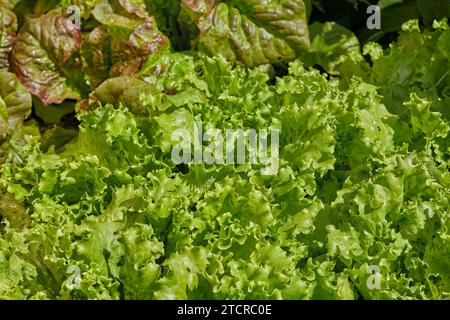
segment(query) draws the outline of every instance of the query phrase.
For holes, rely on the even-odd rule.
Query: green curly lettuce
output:
[[[22,224],[10,224],[6,215],[1,239],[0,294],[2,298],[85,299],[444,299],[449,297],[447,263],[438,257],[448,255],[449,192],[450,180],[445,154],[433,155],[448,135],[448,121],[430,107],[429,102],[413,95],[406,107],[411,109],[411,118],[404,119],[388,111],[374,85],[353,78],[346,90],[317,71],[308,69],[299,61],[291,64],[288,75],[271,84],[264,69],[231,68],[225,59],[175,53],[149,59],[141,74],[148,82],[132,78],[117,78],[117,90],[105,89],[104,106],[79,116],[81,123],[79,136],[58,152],[43,152],[36,142],[29,143],[20,153],[24,162],[2,166],[0,183],[18,203],[23,203],[28,219]],[[172,133],[185,128],[189,133],[199,120],[209,129],[256,128],[275,127],[281,129],[278,173],[271,176],[262,175],[261,164],[196,164],[176,165],[171,159],[171,149],[178,143]],[[140,100],[130,101],[123,88],[142,88]],[[401,121],[412,125],[399,140],[395,129]],[[79,270],[79,279],[74,281],[70,270]],[[137,102],[147,113],[136,111],[132,105]],[[425,142],[420,149],[415,140],[421,135]],[[128,81],[138,81],[139,85],[134,84],[119,86]],[[7,277],[15,267],[15,277]]]
[[[436,30],[421,32],[416,20],[403,25],[404,31],[400,35],[398,41],[394,47],[382,52],[377,44],[369,44],[365,49],[374,62],[370,80],[380,87],[380,93],[384,98],[384,102],[391,111],[398,114],[408,113],[402,104],[408,100],[411,92],[416,92],[424,97],[429,97],[434,103],[433,108],[445,115],[449,120],[448,102],[450,101],[448,89],[450,82],[448,49],[450,41],[450,31],[446,21],[435,24]]]
[[[430,21],[438,12],[440,2],[407,1],[424,19],[403,24],[403,30],[387,48],[373,42],[360,48],[365,38],[351,26],[360,25],[363,1],[149,1],[137,0],[83,1],[73,0],[37,1],[26,9],[26,1],[0,1],[0,152],[0,299],[450,299],[449,232],[450,225],[449,60],[450,38],[447,20]],[[229,144],[221,140],[229,130],[279,132],[279,142],[266,154],[276,166],[268,169],[268,161],[249,161],[254,142],[245,140],[246,161],[222,161],[221,154]],[[80,28],[68,20],[67,7],[80,4],[83,24]],[[321,19],[338,6],[352,11],[340,19]],[[192,161],[180,162],[173,156],[180,144]],[[177,52],[183,39],[193,39],[192,51]],[[382,2],[383,10],[403,8],[403,2]],[[201,125],[203,136],[200,142],[194,139]],[[198,162],[197,154],[211,156]],[[28,119],[33,106],[33,119]]]

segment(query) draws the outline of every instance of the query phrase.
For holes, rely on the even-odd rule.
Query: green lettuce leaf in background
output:
[[[341,80],[341,86],[348,87],[352,77],[357,76],[365,79],[370,71],[370,67],[363,57],[359,40],[355,34],[346,28],[334,22],[329,22],[323,23],[316,22],[310,25],[311,47],[309,51],[302,59],[305,64],[311,66],[319,66],[329,74],[333,76],[338,76]]]
[[[15,75],[6,71],[0,71],[0,140],[4,139],[9,135],[13,133],[23,125],[24,120],[28,117],[31,112],[31,96],[25,88],[18,81]]]
[[[220,1],[182,1],[182,10],[181,17],[195,23],[200,32],[195,40],[197,48],[210,54],[223,54],[229,61],[238,62],[248,66],[252,66],[270,63],[281,63],[295,59],[300,54],[308,50],[309,46],[309,37],[307,23],[305,3],[301,0],[295,1],[280,1],[233,1],[229,3]]]
[[[112,78],[105,81],[96,89],[91,98],[98,100],[102,104],[122,105],[130,109],[135,115],[145,115],[149,113],[141,98],[141,96],[146,94],[151,95],[158,92],[156,90],[152,90],[152,86],[141,80],[132,77],[122,76],[123,77]]]
[[[404,30],[400,35],[397,44],[393,47],[380,54],[376,44],[368,44],[364,51],[369,52],[373,62],[371,81],[380,87],[380,94],[384,97],[384,101],[389,110],[397,114],[403,114],[408,111],[401,105],[408,100],[411,92],[416,92],[424,97],[428,97],[434,101],[434,109],[444,114],[448,120],[449,114],[448,104],[449,100],[448,88],[450,79],[448,70],[449,66],[448,43],[450,43],[449,30],[446,22],[436,24],[436,30],[421,32],[416,20],[403,26]]]

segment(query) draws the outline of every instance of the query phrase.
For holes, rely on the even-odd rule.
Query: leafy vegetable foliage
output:
[[[0,171],[0,299],[450,299],[450,173],[449,169],[450,31],[446,20],[431,22],[441,7],[414,1],[422,21],[409,21],[388,48],[366,39],[349,23],[313,20],[321,12],[328,12],[330,5],[317,1],[165,1],[36,1],[27,9],[22,1],[0,1]],[[230,129],[280,129],[279,170],[271,176],[263,175],[263,164],[194,163],[176,166],[170,153],[179,142],[174,133],[182,128],[191,133],[197,122],[220,133]],[[68,19],[66,8],[79,4],[83,22],[80,29]],[[192,40],[192,51],[175,52],[183,38]],[[214,136],[200,148],[209,153]],[[361,1],[346,1],[351,7],[361,8]]]

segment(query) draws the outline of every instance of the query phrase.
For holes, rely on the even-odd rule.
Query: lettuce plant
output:
[[[331,10],[325,1],[215,1],[103,0],[0,1],[0,299],[450,299],[450,138],[450,73],[450,30],[447,19],[440,19],[443,4],[427,5],[420,1],[379,2],[383,10],[405,4],[416,7],[419,14],[396,30],[396,39],[383,46],[388,37],[372,43],[352,25],[317,19]],[[197,122],[210,131],[278,129],[279,133],[278,171],[266,176],[261,163],[175,163],[170,153],[179,143],[178,131],[191,132]],[[72,6],[79,8],[81,26],[71,20]],[[363,1],[339,1],[344,6],[363,8]],[[215,138],[211,135],[198,148],[206,152]]]

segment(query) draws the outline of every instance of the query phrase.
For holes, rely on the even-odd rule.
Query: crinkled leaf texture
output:
[[[149,10],[161,2],[117,0],[85,2],[82,13],[86,25],[83,34],[64,17],[62,9],[81,1],[64,0],[60,1],[38,1],[17,35],[10,71],[0,70],[0,136],[23,131],[27,139],[6,139],[12,151],[0,169],[0,299],[450,299],[449,236],[450,221],[449,120],[449,29],[446,21],[434,22],[434,29],[421,32],[416,21],[407,23],[397,41],[386,50],[375,44],[366,45],[364,53],[371,56],[373,65],[369,66],[361,54],[357,38],[348,29],[330,21],[311,25],[311,50],[306,54],[309,44],[304,1],[184,1],[179,20],[186,31],[198,26],[197,46],[202,52],[169,52],[167,39],[159,32]],[[263,163],[192,162],[178,165],[171,156],[181,139],[193,134],[200,121],[206,134],[203,143],[187,142],[188,150],[219,155],[220,136],[230,129],[280,130],[278,152],[271,152],[279,166],[268,177]],[[35,96],[34,111],[48,122],[62,122],[41,134],[34,120],[20,128],[31,107],[31,92]],[[77,99],[79,131],[64,127],[59,114],[51,110],[72,108]],[[270,77],[266,63],[280,64],[294,59],[284,76]],[[318,64],[327,74],[312,68]],[[10,9],[16,1],[8,1]]]
[[[143,2],[139,5],[140,2],[120,1],[120,5],[114,12],[114,7],[107,3],[100,3],[92,10],[94,17],[102,24],[91,31],[82,47],[82,54],[85,70],[92,86],[95,87],[108,78],[124,75],[131,76],[138,74],[143,64],[149,56],[158,52],[163,51],[169,47],[169,42],[166,36],[161,33],[158,29],[155,19],[146,12]]]
[[[79,136],[57,154],[51,150],[44,154],[36,142],[29,143],[21,152],[24,161],[18,164],[9,163],[2,167],[0,183],[18,203],[24,203],[29,219],[21,224],[12,224],[6,217],[0,244],[0,298],[105,299],[444,299],[450,296],[448,264],[442,257],[448,256],[449,199],[450,179],[447,162],[448,152],[440,148],[448,138],[448,123],[438,111],[433,111],[428,100],[413,94],[405,107],[411,109],[410,118],[402,118],[387,111],[374,85],[353,78],[346,90],[315,70],[306,70],[301,62],[292,63],[288,75],[269,85],[267,73],[261,69],[233,68],[222,58],[176,53],[150,58],[142,72],[144,81],[128,77],[120,77],[105,81],[96,92],[104,105],[79,117],[81,124]],[[203,121],[206,129],[252,128],[259,129],[273,127],[281,129],[278,174],[262,176],[260,165],[189,164],[184,167],[173,164],[170,153],[177,142],[172,133],[182,128],[192,133],[194,121]],[[80,269],[79,287],[73,288],[67,266],[74,266]],[[136,112],[131,92],[140,88],[139,108],[146,108],[148,113]],[[409,127],[400,140],[395,131],[401,121]],[[379,270],[379,286],[374,288],[373,270]]]
[[[55,10],[39,17],[27,17],[25,24],[18,33],[12,56],[12,69],[22,83],[26,87],[46,105],[58,104],[67,99],[79,100],[85,88],[84,78],[81,68],[81,61],[79,53],[83,39],[80,30],[62,15],[61,10]]]
[[[210,54],[223,54],[229,61],[238,62],[248,66],[252,66],[270,63],[277,64],[292,60],[309,49],[309,36],[305,4],[303,0],[286,1],[282,0],[219,1],[209,0],[182,0],[182,20],[187,20],[186,24],[193,23],[199,28],[199,33],[195,41],[198,48]]]
[[[0,70],[9,68],[9,62],[10,56],[15,40],[17,29],[17,19],[14,13],[10,10],[0,5]]]
[[[411,21],[403,25],[404,32],[400,34],[397,44],[383,52],[378,44],[373,43],[366,45],[365,50],[371,57],[374,62],[371,74],[371,81],[380,87],[379,91],[382,96],[387,107],[392,113],[407,115],[408,111],[403,104],[408,101],[411,93],[416,92],[425,97],[429,97],[433,102],[433,108],[444,114],[446,118],[450,120],[450,112],[448,106],[450,99],[448,88],[450,84],[450,57],[449,53],[450,43],[450,30],[446,21],[436,24],[434,30],[421,32],[417,21]]]

